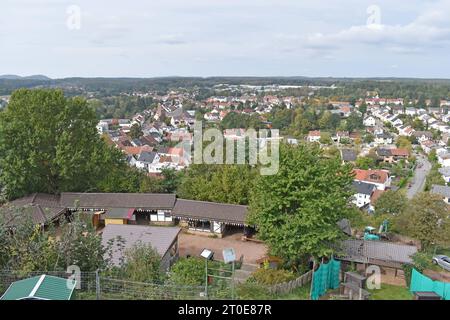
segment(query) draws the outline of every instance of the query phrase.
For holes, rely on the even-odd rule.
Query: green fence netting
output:
[[[312,300],[317,300],[326,293],[327,289],[335,289],[339,288],[340,281],[339,278],[340,270],[341,266],[341,262],[333,259],[326,264],[322,264],[314,273],[313,278],[311,297]]]
[[[410,291],[414,293],[415,292],[433,292],[439,295],[445,300],[450,300],[450,283],[446,283],[438,281],[435,281],[425,276],[419,272],[415,269],[413,269],[412,274],[410,287]]]

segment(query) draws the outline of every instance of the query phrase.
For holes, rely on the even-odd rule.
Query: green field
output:
[[[371,299],[374,300],[412,300],[413,296],[409,291],[409,289],[405,287],[390,285],[386,284],[382,284],[381,289],[377,290],[368,290],[371,294]]]

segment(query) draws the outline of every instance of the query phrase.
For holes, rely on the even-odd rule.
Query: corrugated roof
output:
[[[181,230],[181,228],[175,227],[159,227],[147,226],[125,225],[107,225],[102,232],[102,244],[106,246],[110,240],[120,237],[125,241],[124,246],[125,250],[140,242],[143,244],[150,245],[155,248],[158,253],[163,257],[169,249]],[[120,263],[123,252],[114,248],[112,251],[112,262],[117,265]]]
[[[140,193],[142,194],[134,193],[61,193],[61,205],[68,208],[74,208],[76,203],[78,203],[78,207],[83,208],[95,208],[99,209],[112,208],[130,208],[154,210],[161,209],[172,209],[175,203],[176,198],[175,194],[158,194]]]
[[[172,212],[173,216],[180,217],[209,220],[209,219],[221,222],[228,222],[245,224],[248,208],[247,206],[240,205],[224,204],[209,202],[189,200],[178,199]]]
[[[354,240],[344,240],[341,249],[344,253],[340,258],[344,260],[359,262],[365,262],[369,259],[376,260],[380,260],[397,263],[406,264],[412,263],[412,259],[411,256],[417,252],[417,247],[413,246],[397,244],[388,242],[378,241]]]
[[[57,277],[44,275],[13,282],[0,300],[13,300],[30,299],[53,300],[70,300],[76,285],[75,281]]]
[[[63,213],[65,209],[59,202],[59,196],[39,193],[35,193],[30,195],[13,201],[2,207],[0,211],[8,225],[14,225],[15,219],[19,218],[23,219],[23,217],[31,219],[33,223],[40,224],[47,223]]]

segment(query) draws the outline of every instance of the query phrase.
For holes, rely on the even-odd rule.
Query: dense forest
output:
[[[210,88],[219,84],[248,85],[265,86],[274,84],[281,85],[304,86],[335,86],[335,89],[324,88],[319,90],[319,96],[345,96],[350,97],[365,96],[367,91],[376,91],[384,97],[401,97],[413,99],[417,99],[422,96],[430,99],[434,97],[445,98],[450,97],[450,80],[444,79],[421,79],[377,78],[370,79],[356,78],[318,78],[296,77],[212,77],[208,78],[192,77],[166,77],[164,78],[73,78],[42,80],[36,79],[0,79],[0,95],[8,95],[18,88],[53,87],[63,88],[68,95],[84,94],[88,92],[95,92],[104,97],[132,91],[156,91],[165,92],[169,90],[182,88],[189,89],[199,89]]]

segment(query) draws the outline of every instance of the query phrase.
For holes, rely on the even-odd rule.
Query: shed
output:
[[[416,246],[398,244],[394,243],[378,241],[354,240],[346,240],[342,242],[341,250],[342,254],[338,254],[338,259],[345,261],[367,264],[372,264],[397,269],[401,269],[404,264],[412,264],[412,256],[418,251]]]
[[[68,300],[72,299],[74,290],[76,286],[76,281],[47,275],[42,275],[40,276],[33,277],[26,279],[20,280],[12,283],[0,299],[1,300]]]
[[[137,244],[149,245],[155,249],[161,257],[161,266],[164,270],[168,270],[172,264],[178,257],[178,236],[181,230],[179,227],[163,227],[143,226],[129,225],[109,224],[103,229],[102,236],[102,244],[106,246],[110,240],[121,238],[124,242],[124,250],[130,249]],[[113,248],[112,253],[112,263],[117,266],[120,265],[125,252],[119,248]]]

